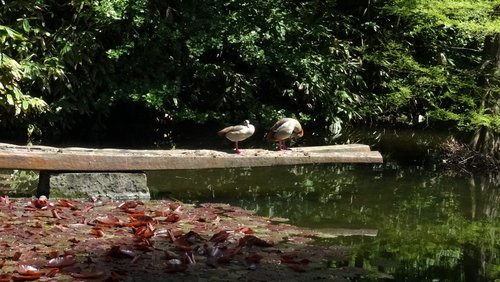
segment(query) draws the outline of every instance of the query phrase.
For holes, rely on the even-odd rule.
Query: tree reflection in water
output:
[[[374,273],[388,275],[396,280],[425,281],[436,279],[442,281],[488,281],[500,278],[500,245],[498,208],[500,204],[500,175],[461,177],[448,176],[417,165],[404,167],[388,160],[385,165],[317,165],[286,167],[273,167],[246,169],[216,169],[189,171],[168,171],[148,173],[149,185],[155,198],[169,197],[189,202],[223,202],[256,211],[259,215],[289,219],[292,224],[308,228],[328,230],[332,228],[361,229],[377,229],[377,237],[348,236],[326,239],[318,239],[318,243],[336,245],[341,244],[351,246],[355,251],[351,262],[332,262],[332,266],[338,263],[360,265]]]

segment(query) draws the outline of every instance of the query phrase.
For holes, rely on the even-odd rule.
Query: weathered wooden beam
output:
[[[377,229],[360,229],[338,228],[324,228],[322,229],[316,229],[312,230],[312,232],[316,237],[323,238],[332,238],[354,236],[360,236],[375,237],[379,234]]]
[[[370,150],[369,146],[360,144],[320,146],[314,147],[300,147],[285,151],[272,151],[260,149],[246,149],[240,155],[229,152],[211,150],[143,150],[101,149],[81,148],[61,148],[42,146],[21,146],[0,143],[0,168],[9,169],[16,169],[62,171],[132,171],[215,168],[273,166],[284,165],[309,164],[318,163],[382,163],[383,159],[379,152]]]

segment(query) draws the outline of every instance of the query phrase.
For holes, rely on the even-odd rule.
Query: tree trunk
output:
[[[485,40],[483,58],[484,56],[484,62],[481,67],[481,81],[486,91],[482,101],[481,108],[493,116],[497,116],[500,115],[500,33],[493,36],[487,36]],[[473,149],[479,152],[491,155],[500,160],[500,128],[481,127],[475,132],[470,144]]]

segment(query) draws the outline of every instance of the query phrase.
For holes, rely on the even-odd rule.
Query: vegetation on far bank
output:
[[[3,2],[0,8],[0,127],[8,139],[55,143],[70,140],[93,142],[138,127],[149,133],[155,142],[168,137],[173,127],[183,122],[228,124],[249,118],[256,124],[267,128],[276,118],[286,115],[298,117],[306,124],[324,126],[335,132],[350,123],[376,123],[403,124],[412,126],[444,124],[471,134],[468,140],[472,149],[499,158],[500,106],[500,7],[497,1],[446,0],[312,1],[222,1],[186,2],[127,0],[96,1],[78,0],[67,2],[28,0]]]

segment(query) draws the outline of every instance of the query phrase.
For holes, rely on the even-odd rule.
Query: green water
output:
[[[303,227],[320,230],[348,230],[346,234],[359,234],[360,229],[375,232],[376,236],[346,236],[318,239],[317,244],[348,246],[354,250],[352,257],[349,261],[331,262],[333,266],[357,266],[376,274],[365,280],[376,281],[500,281],[500,175],[486,175],[450,176],[428,165],[425,155],[429,153],[427,147],[440,136],[433,134],[428,136],[397,132],[374,135],[373,146],[384,154],[384,165],[315,165],[234,169],[219,169],[148,172],[148,182],[154,199],[173,198],[188,202],[222,202],[253,210],[261,216],[289,219],[289,223]],[[306,144],[317,145],[322,142],[309,142]],[[370,140],[365,138],[363,143],[372,144]]]
[[[377,237],[349,236],[318,240],[319,244],[352,246],[356,251],[353,261],[347,264],[359,264],[371,271],[386,273],[398,281],[493,281],[500,278],[500,220],[499,215],[500,199],[499,178],[485,176],[481,177],[457,177],[442,175],[415,166],[395,167],[384,165],[311,165],[305,166],[240,169],[218,169],[187,171],[167,171],[148,173],[148,181],[154,198],[173,198],[188,202],[223,202],[256,211],[258,215],[290,219],[291,224],[314,229],[333,229],[376,230]]]
[[[293,146],[353,143],[364,143],[381,152],[384,158],[384,165],[314,165],[229,169],[184,170],[147,172],[148,182],[153,199],[176,199],[186,202],[217,202],[230,204],[253,210],[259,215],[277,219],[287,218],[290,224],[326,232],[343,230],[345,236],[318,238],[316,243],[331,246],[345,246],[352,250],[352,256],[344,261],[330,261],[331,267],[350,266],[361,267],[372,275],[360,281],[500,281],[500,173],[459,176],[448,175],[440,171],[427,160],[435,143],[449,136],[446,132],[418,133],[390,130],[366,130],[352,132],[339,138],[322,133],[311,133]],[[233,145],[215,137],[206,139],[209,143],[199,139],[187,139],[182,143],[184,148],[207,148],[226,150]],[[32,174],[24,172],[18,175],[20,183],[36,180]],[[248,142],[242,144],[247,148],[260,148],[262,144]],[[366,231],[373,236],[360,236],[360,231]],[[15,186],[17,190],[25,190],[29,188]]]

